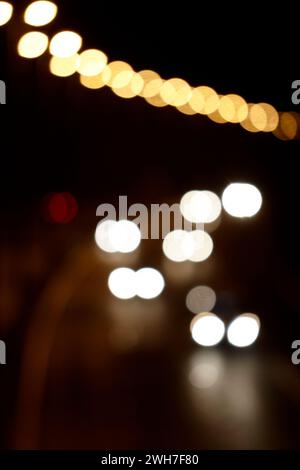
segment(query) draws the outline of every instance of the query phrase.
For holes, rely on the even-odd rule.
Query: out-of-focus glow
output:
[[[61,31],[52,38],[50,42],[50,53],[54,56],[62,58],[70,57],[76,54],[80,49],[82,45],[82,39],[80,35],[72,31]]]
[[[110,241],[115,250],[122,253],[128,253],[133,251],[139,246],[141,239],[141,233],[138,227],[135,223],[128,220],[120,220],[111,226],[109,233]]]
[[[77,69],[79,62],[79,57],[76,53],[75,55],[67,58],[61,58],[53,56],[50,61],[50,70],[52,74],[61,77],[67,77],[73,75],[77,70]]]
[[[197,114],[196,111],[193,110],[189,104],[190,103],[187,103],[181,106],[176,106],[177,110],[183,114],[188,115],[193,115]]]
[[[158,107],[163,107],[167,106],[167,104],[161,97],[159,93],[153,96],[149,97],[145,97],[145,100],[150,104],[153,106]]]
[[[197,315],[192,321],[190,327],[191,332],[193,340],[200,345],[205,346],[213,346],[217,344],[221,341],[224,336],[225,332],[225,327],[223,321],[216,315],[212,313],[206,312]]]
[[[118,78],[117,80],[118,75],[123,73],[124,72],[132,72],[133,70],[131,66],[127,63],[123,61],[114,61],[108,63],[103,72],[104,81],[106,81],[107,85],[113,87],[111,86],[115,87],[115,85],[124,86],[124,80],[123,83],[118,82]],[[122,79],[122,74],[121,77]]]
[[[181,106],[187,103],[191,97],[192,91],[190,85],[185,81],[181,79],[177,78],[173,78],[164,82],[160,90],[160,96],[164,102],[170,105],[177,106]]]
[[[201,389],[206,389],[211,387],[215,385],[218,380],[220,375],[219,370],[213,363],[205,362],[201,362],[194,366],[191,370],[189,376],[189,380],[192,385],[196,388]]]
[[[208,118],[212,121],[218,124],[223,124],[228,122],[221,116],[218,109],[217,110],[209,114],[208,113]]]
[[[263,109],[266,115],[266,119],[267,121],[265,126],[262,130],[265,132],[272,132],[277,128],[279,121],[279,115],[275,108],[269,104],[267,103],[260,103],[260,105]]]
[[[222,118],[229,122],[234,123],[238,123],[243,121],[247,118],[248,114],[248,106],[246,102],[243,98],[238,95],[232,94],[223,96],[220,100],[218,110]]]
[[[105,220],[99,222],[96,228],[95,235],[95,240],[98,247],[105,251],[109,253],[114,253],[117,251],[113,245],[111,241],[111,230],[114,224],[118,223],[117,222],[113,220]]]
[[[246,347],[254,343],[258,336],[260,328],[260,323],[259,318],[254,314],[250,313],[246,313],[239,316],[229,325],[227,333],[228,341],[233,345],[239,347]]]
[[[46,220],[51,223],[62,224],[66,224],[72,221],[76,216],[78,211],[78,207],[76,199],[71,194],[67,192],[61,193],[54,193],[47,195],[42,205],[43,214]]]
[[[182,262],[187,260],[193,255],[194,251],[194,244],[191,238],[190,233],[183,230],[176,230],[167,234],[163,242],[163,251],[166,257],[175,262]]]
[[[191,96],[189,100],[189,103],[192,109],[193,109],[198,113],[206,115],[210,114],[217,110],[219,105],[219,97],[217,93],[211,88],[206,86],[200,86],[192,90]]]
[[[107,85],[107,83],[108,77],[104,75],[104,71],[98,75],[89,77],[81,75],[80,78],[80,83],[84,86],[91,89],[99,89]]]
[[[90,77],[99,75],[105,68],[107,64],[107,56],[102,51],[95,49],[89,49],[82,52],[79,56],[80,60],[77,70],[82,76],[86,76]]]
[[[36,58],[42,55],[46,50],[48,46],[48,39],[47,35],[41,32],[29,32],[22,36],[18,44],[18,52],[20,56],[29,59]]]
[[[112,89],[115,94],[123,98],[132,98],[140,94],[143,88],[144,83],[142,78],[139,74],[132,71],[123,71],[118,74],[113,81],[112,85]]]
[[[250,107],[249,114],[249,118],[251,123],[256,129],[260,131],[264,131],[266,129],[268,121],[267,114],[267,113],[264,108],[261,104],[255,104]]]
[[[148,96],[153,96],[159,92],[160,86],[155,87],[154,92],[153,92],[151,88],[151,83],[156,81],[160,81],[160,82],[162,86],[163,81],[160,77],[159,74],[151,70],[143,70],[137,73],[142,78],[143,82],[143,87],[139,94],[144,98]]]
[[[218,196],[214,193],[210,191],[202,191],[194,190],[190,191],[183,196],[180,203],[180,209],[182,214],[184,218],[191,222],[198,223],[210,223],[216,220],[220,215],[222,207],[221,202]]]
[[[43,26],[51,22],[56,17],[57,13],[57,6],[53,2],[49,1],[35,1],[28,6],[25,11],[24,16],[24,22],[32,26]]]
[[[13,7],[9,2],[1,1],[0,4],[0,26],[2,26],[9,22],[10,18],[11,19],[13,12]]]
[[[245,120],[243,120],[240,124],[243,128],[249,132],[256,133],[260,131],[253,123],[250,117],[251,115],[251,110],[254,105],[252,104],[248,104],[248,114]]]
[[[296,115],[292,113],[285,112],[281,114],[280,121],[280,129],[284,136],[287,140],[291,140],[295,138],[298,132],[298,123],[296,117]]]
[[[133,298],[136,294],[136,275],[135,271],[129,268],[122,267],[114,270],[109,276],[108,282],[108,286],[112,294],[116,297],[122,299],[128,299]]]
[[[165,285],[164,279],[160,272],[152,268],[142,268],[136,272],[136,295],[144,299],[151,299],[155,298],[159,296],[163,290]]]
[[[225,189],[223,193],[222,200],[223,206],[227,213],[235,217],[251,217],[255,215],[260,209],[262,204],[262,197],[260,191],[253,185],[245,183],[232,183]]]
[[[206,260],[211,254],[213,250],[213,242],[211,236],[206,232],[202,230],[195,230],[189,233],[192,240],[193,246],[193,252],[189,259],[190,261],[195,262],[201,262]]]
[[[209,311],[213,310],[216,302],[216,294],[213,289],[207,286],[196,286],[187,293],[186,300],[186,306],[188,310],[195,314],[198,314],[202,312]]]

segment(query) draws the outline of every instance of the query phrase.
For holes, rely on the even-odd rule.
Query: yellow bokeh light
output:
[[[243,98],[238,95],[233,94],[229,94],[224,96],[220,99],[218,111],[222,118],[226,121],[233,123],[238,123],[243,121],[247,118],[248,114],[248,106],[246,102]]]
[[[163,101],[167,104],[175,106],[181,106],[187,103],[191,97],[192,91],[190,85],[185,81],[181,79],[177,78],[173,78],[164,82],[160,90],[160,95]]]
[[[84,86],[91,89],[99,89],[107,85],[107,82],[109,78],[109,74],[104,74],[104,71],[98,75],[89,77],[87,76],[80,76],[80,83]]]
[[[210,120],[218,124],[223,124],[228,122],[221,116],[218,109],[217,110],[207,115]]]
[[[13,12],[13,7],[9,2],[1,1],[0,4],[0,26],[2,26],[9,22],[10,18],[11,19]]]
[[[50,46],[50,53],[54,56],[60,57],[61,58],[65,58],[70,57],[76,54],[80,49],[82,45],[82,39],[80,35],[72,31],[63,31],[58,33],[51,39]]]
[[[49,1],[35,1],[28,6],[25,11],[24,18],[24,22],[32,26],[43,26],[51,22],[56,17],[57,13],[57,6],[53,2]]]
[[[52,74],[61,77],[67,77],[73,75],[77,70],[77,69],[79,62],[79,58],[78,54],[74,54],[76,55],[66,58],[52,57],[50,61],[50,70]]]
[[[105,82],[106,81],[107,85],[112,87],[115,82],[115,80],[118,76],[120,74],[124,72],[132,72],[133,70],[131,66],[127,63],[122,61],[115,61],[108,63],[103,72],[103,77]]]
[[[80,61],[77,70],[81,75],[86,76],[95,76],[100,74],[105,68],[107,64],[107,56],[102,51],[95,49],[89,49],[84,51],[79,55]]]
[[[118,96],[125,98],[132,98],[140,94],[140,93],[143,88],[143,81],[142,77],[138,74],[132,71],[125,71],[118,74],[113,81],[112,88],[113,92]]]
[[[143,70],[137,73],[142,78],[143,82],[143,87],[140,93],[139,94],[140,96],[145,97],[153,96],[159,92],[160,86],[159,88],[154,90],[154,94],[152,91],[150,86],[150,88],[148,86],[151,82],[155,82],[155,80],[161,80],[161,85],[163,82],[159,74],[151,70]],[[148,87],[149,89],[147,92]]]
[[[32,58],[36,58],[40,56],[47,50],[48,44],[48,37],[46,34],[39,32],[29,32],[22,36],[18,44],[18,52],[21,57],[32,59]]]
[[[296,115],[292,113],[284,112],[286,113],[282,113],[280,120],[280,129],[287,140],[293,140],[296,136],[298,132],[298,125],[296,117]]]
[[[193,115],[197,114],[195,110],[193,110],[189,104],[190,103],[187,103],[181,106],[176,106],[177,110],[183,114],[188,115]]]
[[[267,103],[260,103],[260,105],[263,109],[266,115],[267,121],[265,128],[262,130],[265,132],[271,132],[275,130],[278,126],[279,122],[279,115],[275,108],[269,104]]]
[[[146,97],[145,100],[150,104],[153,106],[158,107],[163,107],[167,106],[167,104],[161,97],[159,93],[155,95],[150,97]]]
[[[264,108],[264,107],[259,104],[254,104],[254,105],[250,107],[249,114],[249,118],[251,123],[257,130],[262,131],[266,128],[267,124],[267,114]]]
[[[251,110],[254,105],[252,104],[248,104],[248,114],[245,120],[244,120],[240,123],[241,127],[242,127],[249,132],[255,133],[259,132],[259,129],[253,125],[253,124],[250,117],[251,115]]]

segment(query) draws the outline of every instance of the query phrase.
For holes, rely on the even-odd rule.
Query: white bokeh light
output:
[[[129,268],[122,267],[114,270],[109,276],[108,282],[108,286],[112,294],[116,297],[120,299],[129,299],[135,297],[136,293],[136,275],[135,271]]]
[[[99,222],[99,223],[96,228],[95,235],[95,240],[98,247],[105,251],[109,253],[114,253],[117,251],[111,242],[111,230],[114,224],[118,223],[117,222],[113,220],[106,220]]]
[[[39,26],[43,26],[51,22],[55,17],[57,13],[57,6],[53,2],[45,0],[39,0],[41,1],[36,1],[30,4],[25,11],[24,18],[25,23],[36,27]]]
[[[82,45],[82,39],[80,35],[72,31],[61,31],[54,36],[51,40],[49,48],[51,55],[58,57],[65,58],[70,57],[74,55],[78,52]]]
[[[213,289],[207,286],[196,286],[187,293],[186,300],[186,306],[189,311],[196,314],[206,311],[210,311],[214,308],[216,301],[216,294]]]
[[[254,216],[260,209],[262,204],[262,196],[259,190],[253,185],[246,183],[232,183],[225,189],[222,196],[222,200],[223,206],[226,212],[232,216],[241,218]]]
[[[211,254],[213,250],[213,242],[211,236],[206,232],[202,230],[193,230],[195,231],[189,232],[189,234],[193,242],[193,252],[189,259],[190,261],[197,262],[201,262],[207,259]]]
[[[13,13],[13,7],[10,3],[5,1],[1,1],[0,4],[0,26],[2,26],[6,24],[11,18]]]
[[[141,298],[146,299],[150,299],[155,298],[159,296],[163,290],[165,285],[164,279],[160,272],[155,269],[146,267],[141,269],[136,272],[136,294]]]
[[[197,315],[192,321],[190,327],[191,332],[193,340],[198,344],[204,346],[213,346],[217,344],[221,341],[224,336],[225,332],[225,327],[223,321],[216,315],[212,313],[206,312]]]
[[[237,347],[245,347],[249,346],[255,342],[258,336],[260,329],[260,321],[257,315],[250,313],[246,313],[239,316],[235,319],[232,322],[229,326],[227,332],[227,337],[229,342],[233,345]]]
[[[180,209],[182,214],[185,219],[191,222],[198,223],[211,223],[215,221],[220,216],[222,207],[221,202],[218,196],[214,193],[210,191],[204,191],[194,190],[186,193],[182,198],[180,204]]]
[[[194,249],[194,245],[193,241],[190,236],[190,233],[183,230],[176,230],[167,234],[163,242],[163,251],[166,257],[175,262],[182,262],[187,260],[193,255]]]
[[[137,225],[133,222],[126,220],[120,220],[111,226],[110,231],[110,241],[115,250],[122,253],[128,253],[133,251],[139,246],[141,239],[141,233]]]

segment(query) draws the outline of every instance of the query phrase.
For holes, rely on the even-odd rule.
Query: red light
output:
[[[53,193],[47,196],[43,205],[43,212],[45,217],[47,221],[54,223],[61,224],[65,224],[70,222],[76,217],[78,210],[78,206],[75,198],[69,193],[65,192],[61,193]]]

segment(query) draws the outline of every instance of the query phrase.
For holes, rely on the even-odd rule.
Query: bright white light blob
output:
[[[194,190],[186,193],[182,198],[180,204],[180,209],[182,214],[185,219],[191,222],[198,223],[210,223],[216,220],[220,215],[222,207],[221,202],[218,196],[214,193],[210,191],[202,191]]]
[[[239,316],[235,319],[232,322],[229,326],[227,332],[227,337],[229,342],[233,345],[237,347],[246,347],[254,343],[258,336],[260,329],[260,321],[258,317],[254,314],[250,313],[246,313]]]
[[[225,332],[225,326],[222,320],[216,315],[212,313],[206,312],[197,315],[192,321],[190,327],[191,332],[193,340],[200,345],[205,346],[213,346],[217,344],[221,341],[224,336]]]
[[[82,39],[80,35],[72,31],[63,31],[56,34],[51,40],[49,48],[51,55],[58,57],[65,58],[70,57],[74,55],[78,52],[82,45]]]
[[[187,260],[193,255],[194,249],[194,243],[191,238],[190,233],[183,230],[176,230],[167,234],[163,242],[163,251],[166,257],[175,262],[182,262]]]
[[[95,240],[98,247],[105,251],[109,253],[114,253],[117,251],[113,245],[111,241],[111,230],[114,224],[118,223],[117,222],[113,220],[106,220],[99,222],[99,223],[96,228],[95,235]]]
[[[121,220],[112,225],[111,224],[110,235],[110,241],[115,250],[124,253],[128,253],[133,251],[139,246],[141,239],[141,233],[137,225],[133,222],[126,220]]]
[[[192,240],[193,249],[193,253],[189,258],[190,261],[197,262],[201,262],[206,260],[211,254],[213,250],[213,242],[211,236],[206,232],[202,230],[193,230],[195,231],[189,232],[189,234]]]
[[[165,285],[164,279],[160,272],[155,269],[151,268],[142,268],[136,272],[136,293],[140,298],[147,299],[151,299],[155,298],[159,296],[163,290]]]
[[[232,183],[225,189],[223,193],[222,200],[223,206],[227,213],[235,217],[251,217],[255,215],[260,209],[262,204],[262,196],[259,190],[253,185],[246,183]]]
[[[136,294],[136,275],[135,271],[129,268],[122,267],[114,270],[109,276],[108,282],[108,286],[112,294],[116,297],[120,299],[128,299],[133,298]]]
[[[9,2],[1,1],[0,4],[0,26],[2,26],[6,24],[11,18],[13,13],[13,7]]]
[[[51,1],[42,0],[40,1],[36,1],[32,3],[26,8],[24,16],[24,21],[28,24],[34,26],[43,26],[51,22],[55,17],[57,13],[57,6]]]
[[[18,43],[18,52],[20,56],[26,58],[31,59],[36,58],[42,55],[46,50],[48,46],[48,36],[41,32],[36,31],[32,31],[25,34],[21,37]]]
[[[202,312],[209,311],[213,310],[216,302],[216,294],[213,289],[207,286],[196,286],[187,293],[186,300],[186,306],[188,310],[195,314],[198,314]]]

